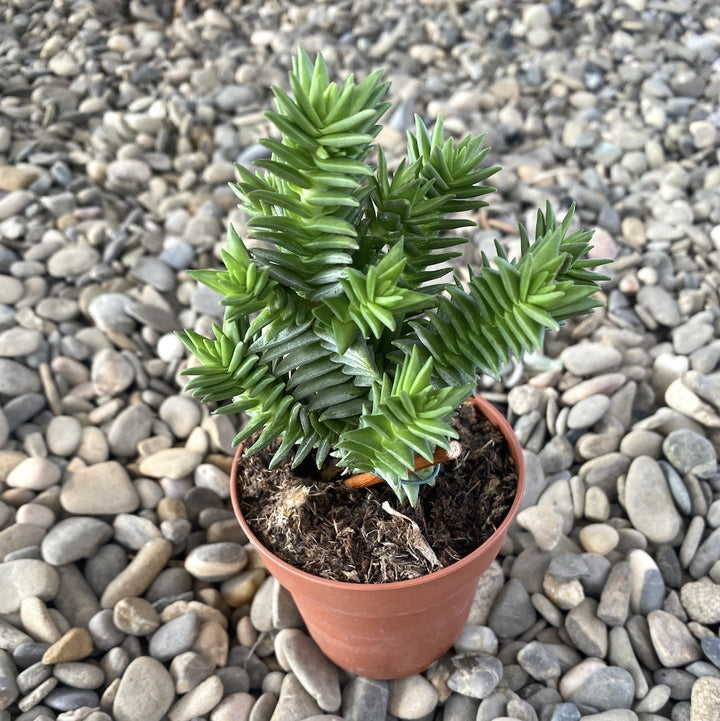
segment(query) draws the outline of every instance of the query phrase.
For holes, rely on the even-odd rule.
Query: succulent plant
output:
[[[214,339],[188,329],[178,336],[200,363],[186,369],[189,390],[207,402],[220,402],[217,413],[245,413],[250,418],[235,440],[239,443],[260,432],[245,453],[252,454],[280,438],[271,466],[292,453],[295,466],[312,453],[319,468],[331,455],[342,470],[371,473],[388,482],[400,499],[416,502],[419,483],[431,481],[429,472],[414,474],[416,456],[431,461],[436,448],[446,448],[456,434],[450,422],[458,406],[471,393],[482,373],[496,376],[511,357],[542,346],[546,330],[556,329],[563,320],[586,313],[601,304],[593,295],[605,277],[594,270],[606,260],[585,258],[592,232],[571,231],[573,208],[558,222],[550,205],[538,215],[534,239],[520,225],[521,257],[510,260],[498,242],[492,263],[486,256],[466,284],[450,273],[460,245],[466,242],[451,231],[476,224],[465,215],[488,204],[482,198],[494,190],[484,182],[500,168],[482,166],[488,152],[483,136],[446,140],[441,119],[431,130],[416,116],[414,132],[408,132],[407,156],[391,174],[383,148],[372,145],[389,104],[384,99],[388,86],[379,70],[358,83],[351,74],[341,85],[331,81],[322,55],[313,60],[300,50],[289,75],[291,95],[275,87],[276,111],[266,114],[281,136],[260,141],[272,156],[255,162],[258,172],[237,165],[239,181],[232,186],[247,217],[248,248],[231,225],[221,254],[224,268],[190,271],[196,280],[220,294],[225,309],[222,324],[213,326]],[[376,150],[376,168],[368,161]]]

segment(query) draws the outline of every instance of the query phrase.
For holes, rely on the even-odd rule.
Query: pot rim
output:
[[[494,542],[498,534],[505,535],[517,512],[522,499],[525,483],[525,466],[522,448],[509,422],[492,403],[479,396],[473,395],[468,400],[477,405],[490,422],[502,431],[516,464],[517,484],[515,498],[503,521],[486,541],[465,557],[449,565],[416,578],[382,583],[360,583],[328,579],[299,569],[278,557],[260,541],[250,528],[241,512],[237,479],[237,470],[244,446],[240,444],[233,458],[230,479],[231,503],[237,519],[248,539],[258,550],[261,555],[266,555],[286,573],[305,581],[312,580],[330,589],[345,590],[353,589],[358,592],[392,591],[420,586],[450,575],[473,563],[477,557],[483,555],[486,548]]]

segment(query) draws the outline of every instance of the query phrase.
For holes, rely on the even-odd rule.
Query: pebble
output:
[[[83,516],[78,516],[64,519],[51,528],[42,540],[41,549],[42,556],[45,561],[55,566],[62,565],[93,556],[101,545],[110,539],[113,534],[112,528],[105,522],[95,518]]]
[[[112,460],[94,464],[68,472],[63,483],[60,499],[62,506],[67,512],[77,515],[108,515],[120,513],[130,513],[138,509],[139,501],[138,494],[125,468],[117,461]]]
[[[560,359],[567,370],[579,377],[597,375],[611,371],[618,367],[622,361],[622,355],[616,348],[600,343],[587,342],[566,347],[560,355]]]
[[[697,582],[685,583],[680,590],[680,600],[690,619],[703,624],[715,624],[720,622],[720,586],[705,579]]]
[[[0,357],[0,395],[12,397],[17,397],[27,393],[35,393],[40,391],[41,385],[38,373],[35,371],[26,367],[17,361]]]
[[[585,551],[602,555],[606,555],[615,549],[619,543],[620,537],[618,531],[613,527],[607,524],[601,523],[587,524],[580,530],[579,537],[580,543]]]
[[[436,690],[422,675],[414,675],[400,679],[388,681],[388,712],[401,719],[421,719],[432,713],[438,704],[438,695]]]
[[[717,468],[717,459],[715,449],[707,439],[699,434],[689,429],[678,429],[668,434],[663,444],[663,452],[665,456],[678,472],[683,474],[691,471],[701,477],[706,477],[715,473]]]
[[[640,456],[633,460],[628,470],[624,490],[624,501],[628,516],[635,527],[645,535],[651,542],[659,544],[672,542],[677,536],[682,526],[682,518],[676,509],[662,469],[654,459],[648,456]]]
[[[690,701],[690,717],[691,721],[700,721],[703,719],[712,719],[713,715],[717,715],[717,711],[720,706],[720,679],[709,676],[703,676],[693,683]]]
[[[179,479],[191,475],[203,459],[199,453],[182,448],[167,448],[155,452],[141,459],[139,465],[140,473],[153,478],[164,478]]]
[[[188,612],[160,626],[150,639],[149,652],[155,658],[161,661],[166,661],[181,653],[191,649],[199,629],[199,616],[194,612]]]
[[[70,629],[60,638],[51,645],[45,652],[42,657],[42,663],[47,665],[77,661],[84,659],[91,655],[94,651],[91,637],[88,631],[82,627],[76,627]]]
[[[235,543],[226,542],[220,543],[204,544],[196,547],[188,554],[185,560],[185,569],[194,577],[205,581],[214,582],[226,580],[243,570],[248,561],[246,552],[243,546]]]
[[[333,712],[339,710],[341,703],[341,692],[337,667],[325,658],[315,642],[300,629],[284,629],[279,631],[275,639],[275,649],[281,664],[287,670],[293,673],[302,686],[311,696],[323,711]]]
[[[121,353],[109,348],[103,348],[98,351],[93,358],[91,369],[91,379],[98,394],[104,396],[113,396],[123,392],[134,382],[135,372],[133,366],[125,356]]]
[[[105,679],[105,674],[101,668],[93,663],[75,662],[64,662],[53,665],[53,674],[60,682],[76,688],[85,689],[96,689],[104,683]]]
[[[154,539],[147,542],[137,553],[130,563],[108,584],[103,593],[100,602],[103,608],[112,608],[121,599],[128,596],[140,596],[146,591],[170,558],[172,551],[172,545],[165,539]]]
[[[686,665],[701,658],[701,653],[699,643],[692,635],[685,624],[671,613],[658,609],[648,613],[647,620],[653,647],[662,665],[667,668],[672,668]]]
[[[615,666],[608,666],[598,659],[586,659],[565,674],[560,681],[559,690],[565,700],[572,702],[582,711],[587,714],[619,709],[630,709],[633,699],[635,686],[632,677],[625,669]]]
[[[385,721],[388,705],[389,693],[388,682],[357,676],[349,681],[342,690],[342,716],[347,721]]]
[[[121,677],[112,702],[113,717],[118,721],[160,721],[166,714],[175,698],[175,688],[170,674],[162,663],[148,656],[139,656],[130,663]]]
[[[172,705],[168,713],[168,721],[187,721],[204,715],[210,712],[222,700],[223,688],[221,680],[216,676],[211,676],[179,699]]]
[[[280,721],[284,719],[291,719],[295,717],[306,718],[313,715],[319,715],[323,713],[312,698],[304,689],[297,679],[291,672],[283,677],[279,697],[272,696],[276,704],[272,713],[272,717]]]
[[[496,597],[488,618],[487,624],[500,639],[517,637],[529,629],[536,620],[536,613],[533,607],[528,593],[520,582],[515,579],[509,579]]]
[[[628,561],[630,570],[631,584],[630,596],[631,608],[637,613],[646,614],[653,610],[661,608],[665,595],[664,581],[657,565],[648,553],[640,549],[634,549],[628,555]]]
[[[0,588],[4,589],[0,597],[0,614],[6,614],[19,611],[23,600],[30,597],[36,597],[43,601],[49,601],[55,598],[59,588],[60,579],[55,568],[41,560],[33,559],[19,559],[4,562],[0,564]]]
[[[157,612],[149,602],[142,598],[132,597],[126,597],[119,600],[113,608],[112,620],[115,627],[121,632],[136,636],[146,636],[154,632],[160,626],[160,618]]]
[[[30,633],[35,640],[51,644],[59,640],[62,635],[46,604],[41,599],[31,596],[23,599],[20,608],[20,619],[26,632]]]
[[[61,477],[61,470],[57,465],[47,458],[40,456],[30,456],[16,465],[7,476],[6,481],[9,486],[36,491],[42,491],[58,483]]]

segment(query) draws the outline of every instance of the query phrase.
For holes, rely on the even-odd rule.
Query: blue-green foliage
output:
[[[248,219],[247,236],[256,242],[251,251],[231,226],[222,255],[224,269],[190,271],[194,278],[220,294],[227,311],[212,340],[189,330],[179,336],[201,364],[187,369],[188,388],[205,401],[226,402],[217,412],[247,414],[250,419],[235,442],[262,431],[247,453],[251,454],[281,437],[273,465],[293,451],[296,466],[313,451],[319,467],[331,453],[340,466],[356,472],[369,471],[387,480],[400,498],[417,499],[417,483],[408,481],[416,454],[430,460],[436,447],[448,448],[453,413],[484,372],[496,375],[511,356],[542,345],[545,332],[567,318],[587,313],[600,302],[591,297],[604,277],[593,270],[605,261],[583,259],[592,233],[569,231],[572,211],[557,225],[551,206],[539,213],[535,240],[521,227],[522,257],[509,261],[499,243],[493,264],[486,257],[465,288],[457,279],[443,281],[463,239],[451,236],[451,230],[475,224],[456,215],[486,206],[482,197],[494,189],[484,183],[498,168],[480,166],[486,155],[482,137],[447,140],[440,120],[431,134],[419,118],[408,136],[408,154],[391,176],[382,148],[377,148],[377,169],[367,163],[387,103],[383,100],[388,86],[377,71],[358,84],[351,75],[341,86],[330,81],[322,56],[312,62],[302,50],[294,60],[290,80],[292,95],[275,88],[277,111],[266,113],[282,137],[260,141],[273,153],[269,159],[255,161],[261,173],[238,166],[239,182],[232,186]]]

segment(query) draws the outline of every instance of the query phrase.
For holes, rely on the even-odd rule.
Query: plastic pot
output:
[[[415,579],[389,583],[361,584],[329,580],[302,571],[281,560],[259,541],[248,526],[240,509],[237,470],[243,447],[238,447],[231,473],[231,499],[236,516],[249,541],[256,547],[269,572],[290,592],[310,634],[327,657],[344,669],[366,677],[381,679],[401,678],[421,672],[451,648],[466,623],[479,579],[497,555],[512,519],[518,511],[525,484],[525,469],[521,447],[509,423],[497,409],[485,400],[475,397],[471,401],[505,436],[517,471],[518,485],[514,501],[506,517],[492,536],[471,554],[449,566]]]

